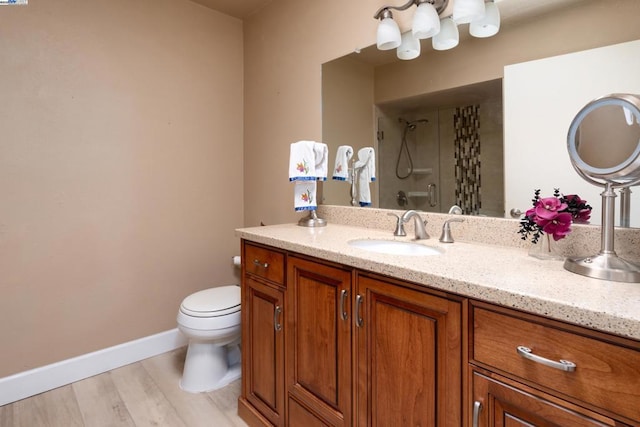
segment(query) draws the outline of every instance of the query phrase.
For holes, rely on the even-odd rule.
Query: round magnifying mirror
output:
[[[567,143],[570,158],[574,168],[584,179],[593,184],[606,187],[602,194],[602,217],[601,250],[598,255],[579,258],[568,258],[564,265],[567,270],[590,277],[625,282],[640,282],[640,266],[617,256],[614,249],[614,230],[615,190],[619,189],[623,197],[628,197],[628,187],[640,184],[640,99],[639,95],[623,94],[612,94],[595,100],[586,105],[576,116],[570,125]]]
[[[614,94],[591,101],[577,115],[570,126],[568,138],[568,150],[573,165],[579,173],[597,180],[628,185],[632,181],[640,179],[640,99],[636,95]]]

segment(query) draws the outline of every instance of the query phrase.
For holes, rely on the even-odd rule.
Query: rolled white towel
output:
[[[375,175],[375,150],[371,147],[366,147],[358,150],[358,160],[355,164],[355,168],[360,168],[358,184],[359,188],[359,202],[360,206],[370,206],[372,201],[371,198],[370,183],[376,180]]]
[[[317,180],[322,181],[326,181],[328,173],[328,148],[327,144],[315,142],[313,148],[314,153],[315,157],[315,176]]]
[[[372,147],[364,147],[358,151],[358,160],[365,164],[365,166],[368,171],[368,175],[371,182],[376,181],[376,173],[375,175],[376,170],[375,151]]]
[[[344,146],[339,146],[337,150],[335,164],[332,179],[335,180],[345,181],[349,179],[349,162],[353,154],[353,149],[351,146],[343,145]]]

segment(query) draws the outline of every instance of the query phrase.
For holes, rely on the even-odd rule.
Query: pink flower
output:
[[[569,212],[571,212],[573,219],[574,223],[580,223],[584,224],[589,223],[591,211],[591,207],[587,205],[587,201],[582,199],[577,195],[568,195],[564,196],[564,198],[570,207]]]
[[[547,198],[541,198],[537,203],[534,208],[536,216],[541,219],[550,220],[554,218],[560,212],[566,209],[569,206],[565,203],[561,202],[558,198],[554,197],[549,197]]]
[[[554,189],[554,197],[539,198],[540,189],[534,191],[533,207],[526,211],[524,217],[520,222],[520,229],[518,232],[523,240],[531,239],[533,243],[537,243],[541,236],[545,233],[552,236],[555,241],[565,238],[571,231],[571,223],[588,223],[592,209],[585,200],[574,194],[565,196],[560,193],[559,189]]]
[[[571,231],[572,215],[566,212],[564,213],[557,213],[554,218],[548,220],[543,224],[539,224],[544,232],[552,235],[554,240],[557,241],[566,237]]]

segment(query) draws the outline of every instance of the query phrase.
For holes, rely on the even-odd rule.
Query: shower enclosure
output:
[[[488,100],[477,104],[408,110],[377,108],[379,168],[379,202],[381,208],[396,209],[413,209],[430,212],[447,212],[452,205],[460,206],[464,214],[503,216],[503,194],[502,103],[498,100]]]

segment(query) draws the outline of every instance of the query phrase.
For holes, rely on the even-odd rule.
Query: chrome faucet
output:
[[[465,220],[462,218],[452,218],[450,219],[445,221],[443,225],[442,233],[439,239],[440,242],[445,243],[452,243],[455,241],[454,240],[451,234],[450,225],[451,222],[462,222]]]
[[[449,214],[453,214],[460,215],[463,213],[461,208],[457,205],[452,205],[448,212]]]
[[[397,220],[395,229],[393,235],[399,237],[406,236],[406,233],[404,229],[404,223],[401,217],[400,216],[393,213],[389,213],[386,215],[396,217]]]
[[[414,220],[415,238],[416,240],[425,239],[429,239],[429,236],[425,228],[426,221],[423,220],[418,212],[414,210],[407,210],[401,217],[393,213],[388,213],[388,216],[393,216],[397,218],[396,229],[395,227],[394,236],[406,236],[406,232],[404,228],[404,224],[407,223],[413,216]]]

